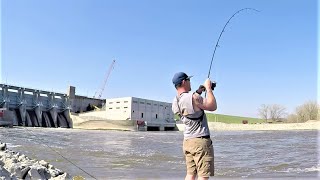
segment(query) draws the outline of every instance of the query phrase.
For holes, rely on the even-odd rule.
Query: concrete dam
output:
[[[75,87],[69,86],[66,94],[30,88],[16,86],[5,84],[0,84],[0,126],[15,126],[65,128],[98,129],[111,129],[135,131],[150,131],[154,130],[158,131],[177,130],[176,125],[171,108],[171,104],[169,103],[132,97],[117,98],[111,99],[99,99],[83,96],[76,95]]]
[[[66,94],[34,89],[15,86],[4,84],[0,84],[0,107],[2,112],[3,120],[10,119],[13,126],[43,127],[54,127],[71,128],[73,127],[72,122],[69,115],[70,113],[70,107],[69,100]]]

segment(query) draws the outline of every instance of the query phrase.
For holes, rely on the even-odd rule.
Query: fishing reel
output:
[[[206,91],[205,87],[202,85],[200,85],[198,89],[196,91],[200,96],[202,93],[202,92]],[[211,88],[213,91],[216,86],[216,82],[214,80],[211,85]]]

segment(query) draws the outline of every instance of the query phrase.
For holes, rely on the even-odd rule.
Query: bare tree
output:
[[[282,106],[277,104],[274,104],[270,106],[270,118],[274,121],[280,120],[287,114],[286,112],[286,108]]]
[[[306,122],[306,112],[303,107],[304,106],[299,106],[296,108],[297,122],[297,123],[304,122]]]
[[[298,116],[295,114],[291,114],[287,116],[287,118],[286,122],[291,123],[296,123],[298,120]]]
[[[258,108],[259,116],[267,122],[267,121],[269,117],[269,108],[270,110],[269,105],[264,104],[263,103],[259,109]]]
[[[318,119],[319,105],[314,101],[309,101],[304,104],[296,108],[296,112],[298,120],[298,122],[305,122],[309,120],[316,120]]]
[[[316,120],[317,118],[319,106],[316,101],[310,101],[304,104],[306,111],[306,113],[308,120]]]

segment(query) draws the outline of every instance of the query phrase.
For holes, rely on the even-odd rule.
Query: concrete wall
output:
[[[2,119],[7,119],[12,121],[13,125],[25,126],[46,127],[72,127],[72,123],[69,118],[69,99],[67,94],[60,93],[42,90],[30,88],[16,86],[4,84],[0,84],[0,108],[5,108],[8,112],[4,113],[10,116]]]
[[[70,99],[71,107],[71,112],[75,112],[79,113],[81,112],[85,112],[89,104],[92,105],[94,105],[101,108],[105,103],[105,100],[92,98],[82,96],[78,96],[76,95],[74,99]]]
[[[112,120],[130,120],[132,119],[131,115],[132,105],[132,97],[123,97],[125,98],[120,98],[106,99],[106,118]]]
[[[43,90],[27,88],[4,84],[0,84],[0,107],[10,109],[18,108],[19,106],[23,106],[27,109],[32,109],[36,107],[37,106],[41,107],[41,109],[45,110],[50,109],[53,107],[57,107],[61,109],[67,109],[69,105],[67,94],[60,93],[47,91]]]
[[[80,96],[75,94],[76,92],[76,88],[72,86],[69,86],[67,93],[67,94],[69,98],[71,108],[71,112],[78,112],[76,113],[86,112],[89,104],[92,105],[96,106],[100,108],[105,104],[105,100],[101,99],[92,98],[84,96]]]
[[[0,126],[7,126],[12,127],[13,125],[13,123],[14,113],[13,113],[5,108],[0,108]]]

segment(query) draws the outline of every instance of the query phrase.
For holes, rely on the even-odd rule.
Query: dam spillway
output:
[[[75,87],[69,86],[66,94],[55,92],[4,84],[0,84],[0,126],[48,127],[57,128],[57,127],[68,128],[108,129],[116,129],[156,131],[176,130],[176,125],[173,114],[171,110],[171,103],[162,102],[158,101],[132,97],[117,98],[109,99],[100,99],[84,96],[76,95]]]
[[[43,127],[54,127],[71,128],[73,127],[72,122],[70,118],[70,103],[67,94],[29,88],[21,87],[10,85],[4,84],[0,84],[0,108],[5,109],[6,119],[9,119],[12,123],[13,126]]]

